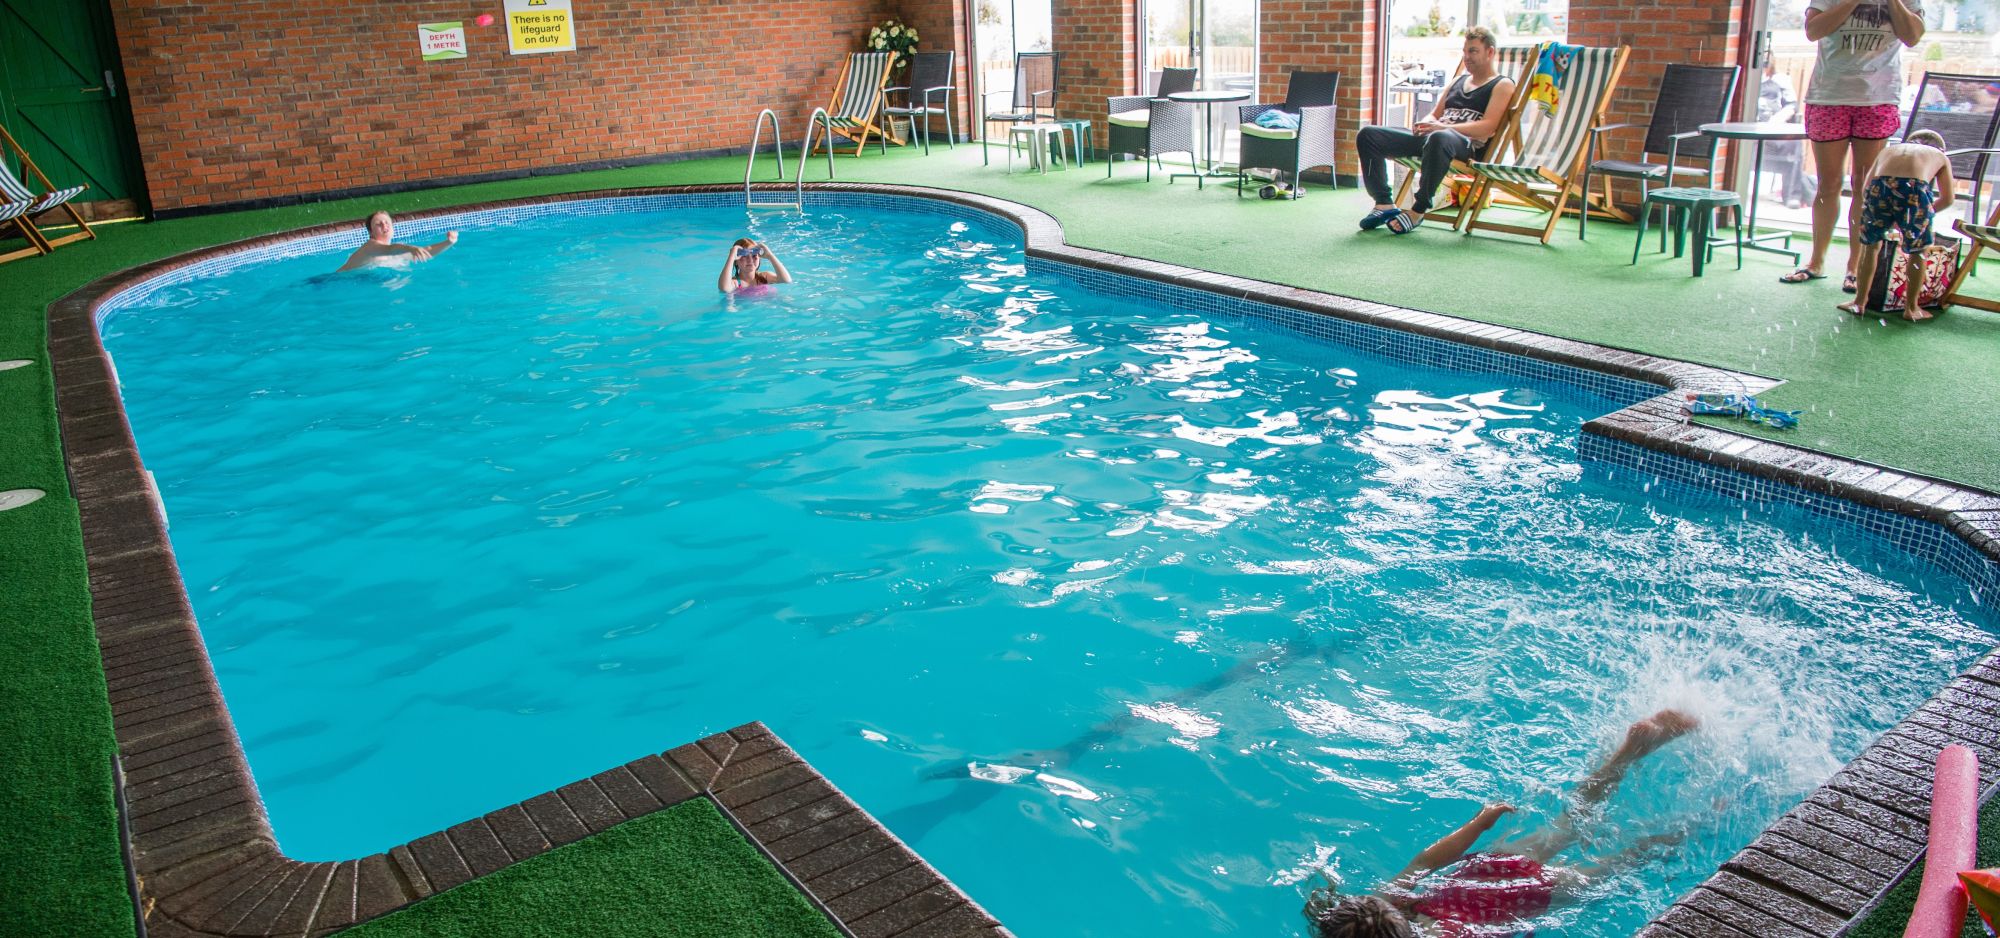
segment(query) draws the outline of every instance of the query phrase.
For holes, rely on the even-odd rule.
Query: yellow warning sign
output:
[[[570,51],[575,50],[575,34],[571,0],[505,0],[504,5],[511,54],[515,55]]]

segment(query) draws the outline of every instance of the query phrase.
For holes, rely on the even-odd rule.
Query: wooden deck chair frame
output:
[[[32,207],[5,220],[16,228],[28,242],[27,247],[0,255],[0,263],[25,257],[49,254],[57,247],[78,241],[95,239],[96,235],[72,203],[73,197],[40,210],[45,211],[58,207],[63,208],[79,228],[78,232],[53,239],[48,238],[33,222],[32,216],[38,213]],[[4,126],[0,126],[0,140],[14,153],[22,172],[41,182],[44,195],[60,191],[36,165],[26,150],[6,130]],[[5,172],[4,161],[0,161],[0,172]],[[0,203],[1,208],[9,203]]]
[[[834,117],[830,124],[831,132],[856,143],[854,155],[858,157],[864,148],[870,132],[875,134],[884,152],[892,139],[900,146],[904,141],[892,137],[885,125],[882,112],[886,104],[886,91],[895,53],[885,52],[849,53],[844,63],[832,97],[826,109]],[[843,99],[849,98],[849,83],[854,65],[859,56],[880,56],[885,63],[872,89],[866,89],[871,102],[865,106],[866,116],[842,115]],[[839,121],[844,117],[857,123],[842,125]],[[830,137],[822,146],[834,147]]]
[[[1941,301],[1944,306],[1965,306],[1992,312],[2000,312],[2000,300],[1967,295],[1962,291],[1982,252],[1990,249],[1996,254],[2000,254],[2000,198],[1996,198],[1983,226],[1976,230],[1964,221],[1956,222],[1953,227],[1971,243],[1970,253],[1962,260]],[[2000,155],[2000,149],[1980,148],[1953,153],[1985,153],[1991,155]],[[1975,179],[1974,203],[1976,206],[1982,179]]]
[[[1520,107],[1527,97],[1524,92],[1544,45],[1538,44],[1531,46],[1503,47],[1497,51],[1504,53],[1526,51],[1527,57],[1514,77],[1516,88],[1501,123],[1489,140],[1488,155],[1492,156],[1510,152],[1506,146],[1518,120]],[[1441,189],[1458,191],[1462,196],[1455,207],[1446,209],[1434,208],[1424,216],[1425,220],[1449,222],[1456,229],[1460,221],[1467,216],[1472,195],[1478,188],[1468,161],[1455,160]],[[1396,161],[1408,170],[1393,196],[1397,205],[1408,205],[1409,193],[1418,180],[1418,168],[1411,166],[1411,162]],[[1461,67],[1447,82],[1440,96],[1445,93],[1463,72]]]
[[[1560,220],[1572,211],[1596,211],[1600,217],[1615,218],[1619,217],[1593,205],[1580,186],[1588,157],[1587,128],[1603,124],[1631,51],[1629,46],[1614,47],[1611,62],[1594,101],[1583,104],[1588,110],[1582,115],[1580,128],[1569,145],[1572,152],[1558,157],[1559,166],[1528,166],[1518,163],[1512,165],[1533,171],[1539,178],[1529,181],[1500,178],[1475,165],[1471,168],[1479,183],[1474,195],[1471,213],[1464,226],[1466,231],[1487,230],[1536,237],[1544,245],[1549,243]],[[1539,228],[1480,220],[1496,189],[1548,214],[1548,221]],[[1509,142],[1514,160],[1526,160],[1525,108],[1517,113]],[[1565,90],[1564,104],[1575,104],[1574,89]],[[1570,121],[1578,116],[1567,112],[1556,119]],[[1577,196],[1577,208],[1570,209],[1571,195]],[[1501,162],[1489,159],[1486,166]],[[1553,193],[1545,192],[1541,187],[1553,189]]]

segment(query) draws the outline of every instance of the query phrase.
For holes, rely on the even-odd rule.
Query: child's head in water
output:
[[[1403,914],[1386,900],[1375,895],[1323,896],[1316,892],[1307,910],[1314,938],[1414,938],[1415,932]]]
[[[734,241],[736,279],[753,284],[757,279],[757,272],[761,262],[761,251],[752,252],[757,244],[747,236]]]

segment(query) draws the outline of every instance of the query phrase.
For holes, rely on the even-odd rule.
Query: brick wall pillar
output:
[[[1053,0],[1054,49],[1060,54],[1060,99],[1058,109],[1062,115],[1091,118],[1097,146],[1108,145],[1104,98],[1137,92],[1134,76],[1137,65],[1136,5],[1133,0]]]
[[[1378,63],[1376,47],[1380,0],[1263,0],[1260,4],[1259,101],[1280,101],[1284,97],[1289,74],[1294,70],[1338,71],[1339,173],[1343,176],[1357,176],[1359,169],[1352,142],[1360,127],[1371,121]]]

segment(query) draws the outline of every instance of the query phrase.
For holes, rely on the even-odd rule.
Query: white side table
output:
[[[1039,166],[1042,174],[1046,175],[1051,157],[1052,143],[1059,143],[1064,128],[1061,124],[1048,122],[1011,125],[1009,133],[1008,160],[1007,172],[1011,175],[1013,154],[1021,137],[1027,137],[1029,146],[1029,165],[1031,169]],[[1058,146],[1053,159],[1063,162],[1063,168],[1067,170],[1067,163]]]

